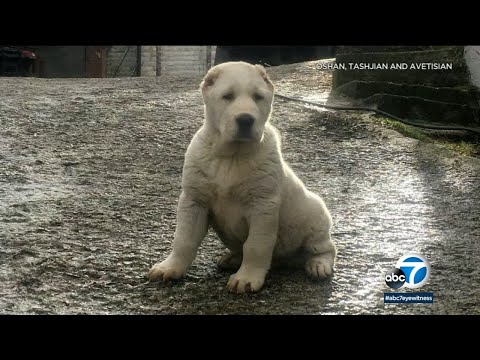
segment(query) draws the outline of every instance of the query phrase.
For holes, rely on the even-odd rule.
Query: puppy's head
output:
[[[265,124],[269,119],[272,107],[274,88],[264,68],[260,65],[252,65],[245,62],[228,62],[216,66],[210,69],[200,85],[205,106],[205,117],[206,125],[215,129],[223,142],[257,142],[262,140]]]

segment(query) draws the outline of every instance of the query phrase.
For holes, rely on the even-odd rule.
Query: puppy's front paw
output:
[[[328,276],[332,275],[333,269],[333,261],[331,255],[318,255],[312,257],[306,261],[305,268],[306,273],[312,278],[316,280],[327,278]]]
[[[187,271],[187,267],[181,265],[179,262],[173,261],[168,258],[160,263],[155,264],[150,270],[148,276],[150,282],[157,281],[162,281],[160,280],[166,281],[178,279],[185,276]]]
[[[251,271],[238,271],[238,272],[230,276],[227,286],[227,288],[230,292],[237,293],[256,292],[261,289],[264,283],[265,277],[264,273],[259,273]]]

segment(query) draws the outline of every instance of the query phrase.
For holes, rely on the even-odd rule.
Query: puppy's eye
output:
[[[264,96],[261,95],[257,93],[254,94],[254,99],[255,101],[259,101],[264,99]]]
[[[221,97],[225,100],[226,100],[230,101],[233,100],[234,96],[233,93],[230,92],[225,94]]]

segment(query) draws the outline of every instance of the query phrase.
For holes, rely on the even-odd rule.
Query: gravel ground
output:
[[[70,79],[0,78],[0,314],[19,314],[480,314],[480,159],[462,157],[436,145],[423,143],[381,127],[371,113],[327,111],[277,99],[272,121],[282,131],[284,156],[308,187],[323,197],[335,220],[333,236],[339,250],[333,279],[318,283],[310,281],[302,271],[283,269],[271,271],[263,290],[256,294],[236,295],[226,292],[225,286],[230,274],[216,270],[215,261],[225,250],[212,231],[202,244],[197,258],[185,279],[173,284],[147,284],[146,275],[150,266],[169,254],[175,226],[175,215],[184,153],[191,138],[203,121],[202,101],[198,88],[201,78],[162,77],[156,78]],[[383,305],[383,292],[389,291],[382,278],[405,252],[422,253],[431,263],[432,273],[429,283],[419,291],[434,291],[435,304]],[[327,98],[331,83],[331,72],[316,70],[314,61],[268,69],[278,90],[282,94],[320,100]]]

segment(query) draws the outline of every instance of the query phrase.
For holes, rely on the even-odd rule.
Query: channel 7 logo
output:
[[[385,282],[390,288],[397,289],[404,287],[413,289],[422,287],[429,279],[431,270],[429,262],[422,255],[416,254],[405,254],[397,262],[395,267],[388,271],[385,275]]]

